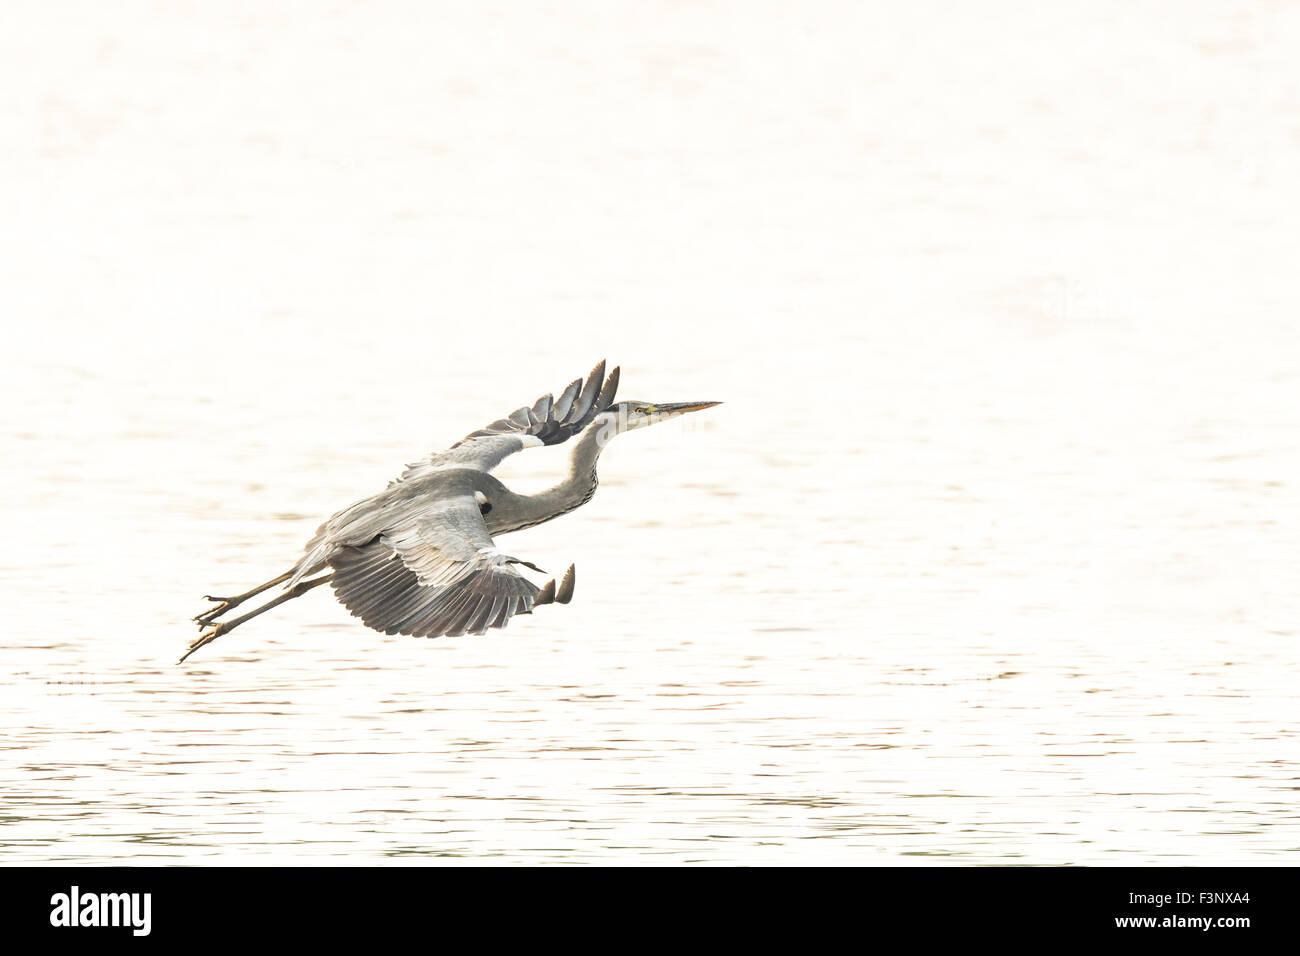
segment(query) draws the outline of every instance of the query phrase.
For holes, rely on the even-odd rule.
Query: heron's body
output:
[[[537,567],[499,551],[492,537],[533,526],[570,512],[592,499],[598,483],[596,468],[601,451],[616,434],[717,404],[713,402],[655,405],[639,402],[612,403],[619,379],[617,367],[606,380],[602,361],[585,382],[575,380],[556,401],[549,395],[470,435],[449,449],[413,463],[383,491],[341,510],[321,525],[298,562],[283,575],[233,598],[210,598],[219,604],[195,617],[201,627],[211,627],[189,646],[186,656],[252,617],[327,582],[341,602],[367,625],[386,633],[431,636],[477,633],[505,626],[511,617],[550,602],[567,603],[572,595],[575,571],[571,566],[558,590],[553,580],[540,589],[519,572],[519,566]],[[529,448],[562,442],[575,435],[566,478],[536,495],[518,495],[489,473],[506,457]],[[217,619],[249,598],[284,582],[287,592],[253,612],[225,622]]]

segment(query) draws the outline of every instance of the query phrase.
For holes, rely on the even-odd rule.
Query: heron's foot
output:
[[[221,615],[242,603],[242,598],[229,598],[204,595],[205,600],[217,602],[215,606],[206,610],[195,616],[192,620],[196,622],[200,628],[206,627]]]
[[[534,607],[554,603],[567,604],[572,600],[575,583],[575,566],[571,564],[557,589],[554,579],[549,580],[539,593],[534,602]]]
[[[179,658],[178,663],[182,663],[197,650],[233,628],[230,622],[213,625],[213,626],[190,644],[185,654]]]

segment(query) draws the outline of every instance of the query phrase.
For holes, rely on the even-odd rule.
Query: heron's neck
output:
[[[493,522],[489,520],[489,529],[496,533],[530,527],[567,513],[586,503],[594,494],[598,484],[596,467],[599,456],[610,436],[608,430],[590,425],[575,441],[569,460],[569,468],[566,478],[554,486],[535,495],[514,497],[507,514],[501,514],[502,528],[492,529]]]

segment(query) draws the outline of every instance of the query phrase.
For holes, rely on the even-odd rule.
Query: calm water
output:
[[[1076,15],[1008,4],[1002,15],[935,4],[866,14],[856,5],[676,5],[664,10],[469,8],[433,15],[422,4],[329,12],[276,8],[60,10],[56,3],[4,33],[0,269],[4,300],[0,594],[0,863],[870,863],[1295,864],[1300,846],[1296,574],[1300,403],[1297,262],[1295,11],[1179,7],[1179,20],[1102,3]],[[625,398],[726,401],[719,409],[619,439],[603,458],[600,493],[578,513],[502,540],[510,551],[555,571],[577,562],[577,598],[478,639],[392,639],[365,629],[322,591],[261,617],[176,667],[204,593],[241,590],[287,568],[323,516],[382,487],[405,463],[584,373],[602,356],[622,365]],[[501,475],[529,490],[559,474],[566,448],[521,454]]]

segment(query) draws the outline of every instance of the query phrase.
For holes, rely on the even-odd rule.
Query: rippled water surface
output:
[[[32,7],[0,43],[5,108],[0,285],[4,290],[0,600],[0,863],[865,863],[1294,864],[1300,841],[1297,665],[1297,252],[1295,12],[1268,5],[1185,5],[1175,18],[1104,3],[1073,13],[1028,6],[725,5],[303,9],[291,4],[180,8]],[[577,597],[485,636],[428,641],[375,634],[319,590],[233,632],[177,667],[203,593],[239,591],[286,569],[324,515],[383,486],[407,462],[584,373],[602,356],[622,365],[625,398],[725,401],[719,408],[618,439],[602,459],[600,492],[579,512],[503,540],[508,550],[555,572],[577,562]],[[565,448],[521,454],[501,471],[511,486],[533,491],[562,471]]]

